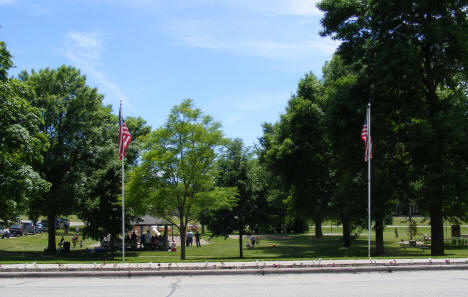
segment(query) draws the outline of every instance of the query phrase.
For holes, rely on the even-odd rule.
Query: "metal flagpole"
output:
[[[367,120],[368,125],[367,130],[368,135],[367,138],[367,143],[368,165],[368,254],[369,260],[371,257],[371,140],[371,105],[369,101],[368,105]]]
[[[121,160],[122,180],[122,259],[123,263],[125,260],[125,209],[124,190],[124,184],[125,180],[124,171],[124,156],[121,155]],[[123,130],[122,117],[122,111],[121,113],[122,107],[122,100],[120,100],[120,120],[119,118],[120,127],[119,125],[120,133],[121,137],[123,137],[123,133],[122,128]],[[124,144],[120,140],[119,147],[119,155],[120,153],[120,146]]]
[[[122,158],[122,260],[124,263],[125,259],[125,213],[124,186],[124,158]]]

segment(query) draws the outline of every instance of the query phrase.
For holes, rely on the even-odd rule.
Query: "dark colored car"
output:
[[[38,233],[42,233],[43,231],[43,225],[40,223],[38,222],[33,224],[35,229],[35,232]]]
[[[28,234],[36,234],[36,230],[34,226],[31,222],[23,222],[23,228],[25,233]]]
[[[69,220],[66,218],[57,218],[56,221],[56,228],[59,229],[68,229],[70,224]]]
[[[25,235],[25,232],[22,224],[14,224],[10,226],[9,231],[11,235],[21,236]]]
[[[42,219],[40,223],[42,224],[42,230],[44,231],[48,231],[48,221],[46,219]]]

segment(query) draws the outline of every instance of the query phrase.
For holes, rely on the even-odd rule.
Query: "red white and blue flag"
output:
[[[129,131],[124,121],[122,114],[122,101],[120,105],[119,116],[119,157],[121,161],[124,156],[125,158],[126,150],[127,148],[132,139]]]
[[[366,116],[363,127],[361,133],[361,139],[364,141],[365,145],[365,154],[364,158],[366,162],[370,159],[372,158],[372,142],[368,127],[369,117],[369,110],[368,111],[367,109]]]

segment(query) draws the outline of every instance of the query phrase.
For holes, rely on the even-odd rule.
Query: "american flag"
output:
[[[361,139],[364,141],[365,145],[365,154],[364,158],[366,162],[370,159],[372,158],[372,142],[371,137],[368,130],[368,124],[369,110],[367,110],[366,115],[366,116],[363,127],[361,133]]]
[[[120,104],[119,117],[119,157],[121,161],[123,157],[125,157],[126,150],[128,146],[131,141],[131,135],[124,121],[122,114],[122,103]]]

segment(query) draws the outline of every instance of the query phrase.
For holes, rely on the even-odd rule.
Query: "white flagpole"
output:
[[[125,208],[124,189],[124,184],[125,180],[124,171],[124,156],[120,156],[121,158],[122,181],[122,261],[125,262]],[[119,126],[121,138],[122,136],[122,129],[123,128],[122,121],[122,111],[121,113],[122,107],[122,100],[120,100],[120,117],[119,122],[120,126]],[[123,143],[119,143],[119,156],[120,154],[120,146]]]
[[[124,190],[124,158],[122,158],[122,261],[125,262],[125,209]]]
[[[369,260],[371,257],[371,140],[371,105],[369,101],[368,105],[367,120],[368,125],[367,130],[368,134],[367,143],[367,151],[368,157],[367,155],[368,163],[368,254]]]

